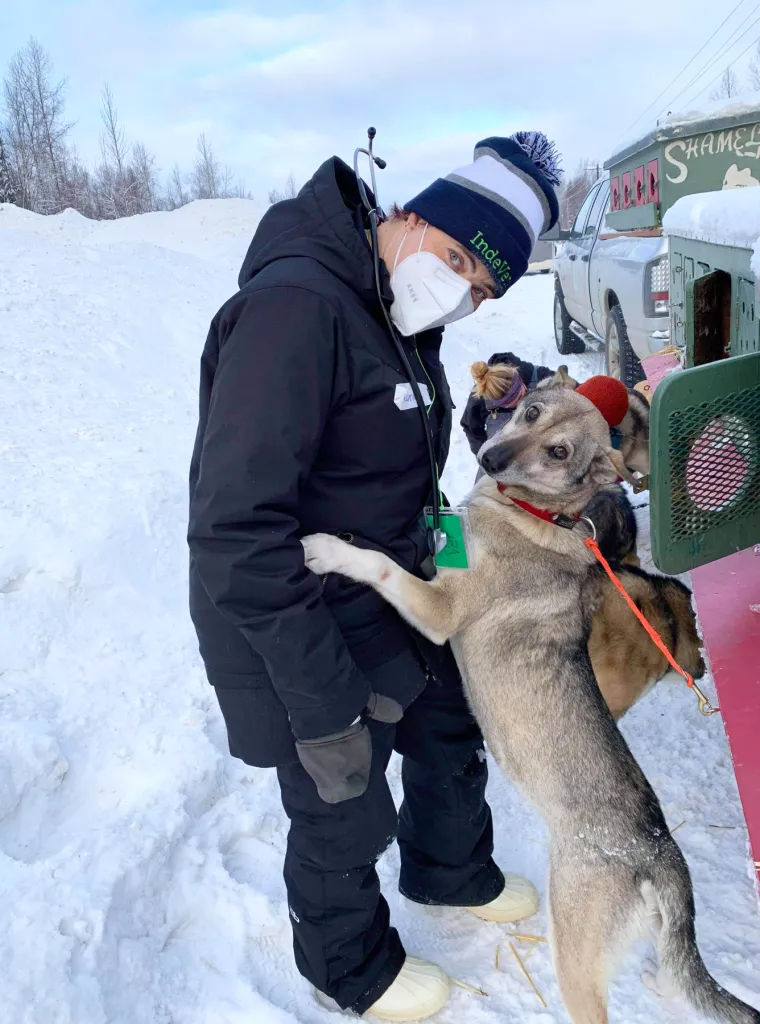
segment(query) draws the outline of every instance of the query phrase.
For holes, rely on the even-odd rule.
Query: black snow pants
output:
[[[492,859],[493,839],[491,812],[485,800],[487,769],[481,732],[470,712],[459,681],[441,682],[433,678],[396,726],[368,721],[374,749],[370,783],[363,796],[333,806],[321,801],[313,781],[297,761],[278,768],[283,805],[291,821],[284,871],[293,930],[296,964],[304,977],[344,1008],[362,1014],[386,991],[403,965],[405,954],[398,933],[390,926],[388,906],[381,893],[375,867],[377,859],[397,837],[401,860],[399,887],[404,896],[427,905],[480,906],[497,897],[504,887],[503,875]],[[401,754],[404,801],[397,813],[385,775],[393,748]]]

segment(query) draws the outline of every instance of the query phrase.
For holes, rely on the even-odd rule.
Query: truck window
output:
[[[610,191],[608,183],[604,182],[600,188],[595,199],[592,207],[585,227],[584,234],[588,236],[592,236],[596,234],[601,218],[608,207]]]
[[[599,186],[595,186],[589,193],[583,203],[576,217],[572,230],[574,234],[582,235],[583,233],[590,209],[598,192]]]

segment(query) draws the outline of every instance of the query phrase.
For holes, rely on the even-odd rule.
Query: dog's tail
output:
[[[659,944],[660,963],[678,991],[683,995],[693,1008],[709,1019],[728,1024],[760,1024],[760,1012],[723,989],[708,971],[697,948],[694,923],[695,912],[692,887],[688,868],[678,847],[674,844],[658,863],[652,879],[662,920]]]

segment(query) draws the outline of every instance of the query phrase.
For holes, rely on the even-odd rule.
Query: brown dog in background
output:
[[[597,683],[614,718],[618,720],[660,680],[671,670],[665,657],[655,645],[607,576],[603,574],[599,603],[594,611],[588,649]],[[689,589],[674,578],[654,575],[629,565],[614,569],[623,586],[679,664],[696,679],[701,679],[706,670],[700,649],[701,641],[698,633]]]
[[[697,680],[703,677],[705,668],[689,589],[674,578],[651,574],[641,569],[637,549],[637,526],[633,507],[626,493],[618,483],[600,489],[583,510],[583,515],[592,520],[600,536],[607,539],[602,545],[603,554],[612,564],[624,587],[679,664]],[[618,720],[671,670],[668,661],[650,638],[607,576],[600,570],[602,581],[599,600],[593,615],[593,623],[588,648],[597,683],[614,718]],[[649,403],[638,391],[629,391],[629,410],[620,426],[620,451],[627,468],[643,475],[649,474]],[[539,390],[561,387],[573,390],[577,385],[568,375],[566,367],[561,367],[555,375],[538,385]]]

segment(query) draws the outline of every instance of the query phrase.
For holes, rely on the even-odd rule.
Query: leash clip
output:
[[[710,701],[692,679],[690,686],[694,691],[698,699],[700,712],[703,716],[708,717],[719,712],[720,709],[713,706]]]

